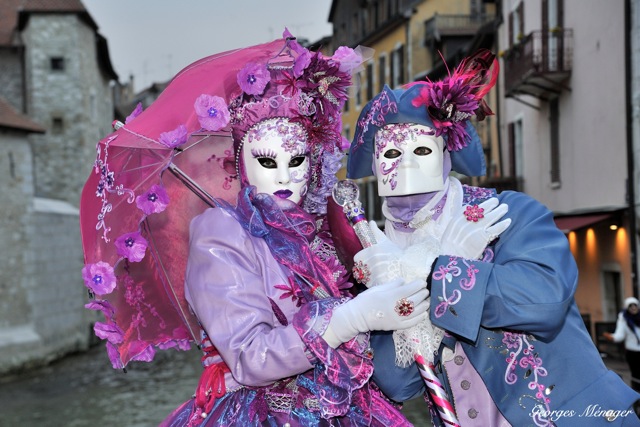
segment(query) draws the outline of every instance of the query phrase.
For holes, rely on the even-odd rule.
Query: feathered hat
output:
[[[474,114],[480,121],[492,113],[483,98],[495,84],[498,74],[499,66],[494,54],[483,49],[462,61],[452,74],[438,82],[422,81],[409,84],[400,89],[393,90],[385,85],[384,89],[365,106],[359,117],[353,141],[350,148],[347,170],[348,177],[356,179],[372,175],[372,164],[375,134],[387,124],[410,123],[428,126],[436,130],[436,136],[443,136],[446,143],[445,147],[451,154],[452,170],[468,176],[481,176],[487,172],[483,150],[478,134],[469,120]]]

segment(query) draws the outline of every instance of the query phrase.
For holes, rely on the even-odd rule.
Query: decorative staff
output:
[[[366,220],[365,213],[359,200],[359,189],[357,184],[351,180],[340,180],[336,183],[332,192],[333,199],[338,205],[342,207],[344,212],[351,224],[357,237],[364,248],[370,247],[377,242]],[[438,412],[442,421],[447,425],[454,427],[461,427],[452,405],[445,390],[435,372],[435,368],[432,362],[427,362],[419,352],[415,352],[414,358],[422,378],[427,388],[431,400]]]

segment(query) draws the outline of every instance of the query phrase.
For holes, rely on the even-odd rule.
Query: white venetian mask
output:
[[[274,195],[281,198],[290,200],[295,203],[299,203],[306,194],[308,189],[308,181],[310,173],[310,166],[308,155],[307,135],[303,127],[284,118],[275,118],[262,121],[253,126],[244,136],[241,154],[248,183],[256,187],[258,193],[265,193]]]
[[[397,196],[426,193],[443,190],[443,154],[444,142],[443,137],[435,137],[435,130],[427,126],[407,123],[386,125],[375,134],[374,170],[378,183],[378,192],[380,196]]]

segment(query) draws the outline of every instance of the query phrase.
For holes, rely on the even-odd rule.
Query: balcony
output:
[[[503,54],[506,96],[516,98],[520,95],[530,95],[543,100],[548,100],[559,95],[563,90],[567,90],[566,81],[571,76],[573,49],[573,29],[552,29],[535,31],[523,38],[520,42]]]
[[[433,41],[440,42],[443,37],[449,37],[472,36],[485,24],[495,19],[491,16],[479,15],[442,15],[436,14],[425,22],[425,45],[430,45]]]

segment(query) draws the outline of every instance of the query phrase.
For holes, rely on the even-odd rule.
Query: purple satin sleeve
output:
[[[264,386],[280,379],[305,372],[313,367],[306,351],[306,346],[290,322],[297,309],[295,302],[289,298],[284,298],[282,289],[290,283],[281,266],[273,259],[263,239],[250,236],[235,219],[222,209],[216,208],[206,211],[192,221],[190,231],[190,245],[186,276],[186,298],[212,342],[230,369],[234,380],[241,385],[252,386]],[[279,313],[274,313],[272,301],[277,303]],[[282,314],[287,318],[283,326]]]

